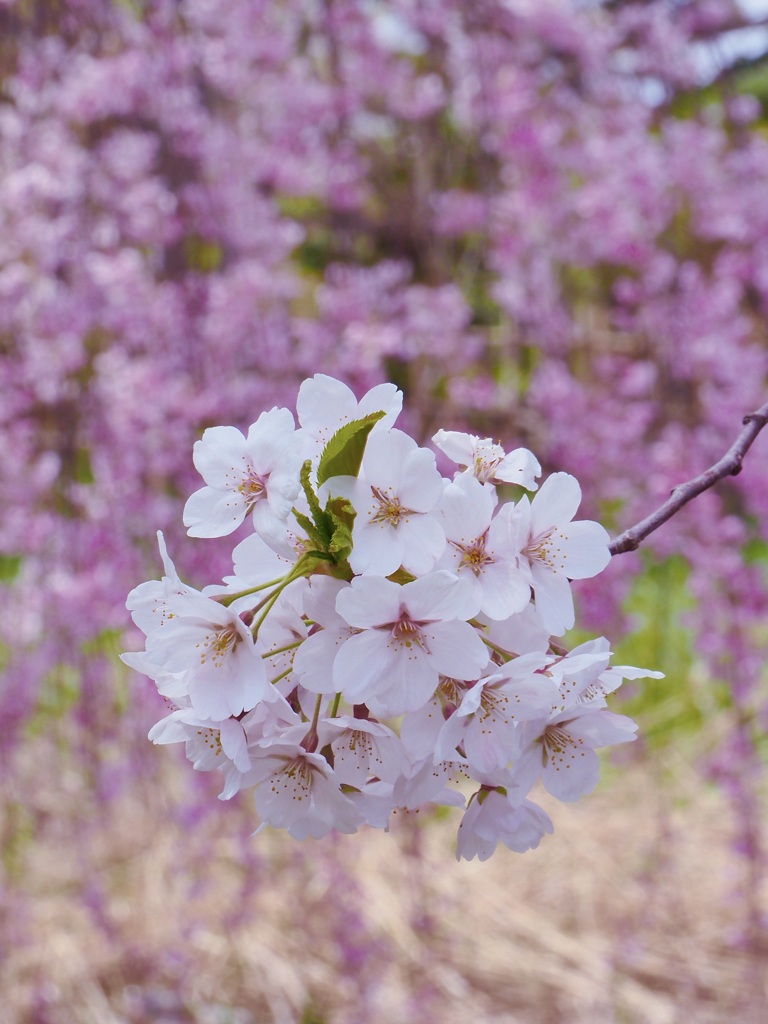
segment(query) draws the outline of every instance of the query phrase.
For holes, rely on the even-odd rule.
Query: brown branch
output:
[[[642,541],[679,511],[688,502],[727,476],[738,474],[742,468],[742,460],[760,432],[768,423],[768,402],[758,410],[745,416],[743,420],[744,428],[726,454],[711,467],[693,480],[676,486],[667,500],[654,512],[612,540],[609,545],[610,553],[614,555],[637,549]]]

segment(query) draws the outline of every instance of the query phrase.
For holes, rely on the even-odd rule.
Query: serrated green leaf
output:
[[[355,510],[347,498],[337,497],[328,499],[325,511],[333,525],[333,531],[330,540],[328,549],[337,561],[346,561],[351,553],[353,547],[352,534],[352,528],[356,514]]]
[[[305,532],[309,540],[313,545],[322,547],[322,539],[319,532],[311,519],[294,508],[293,513],[298,524]]]
[[[324,552],[328,551],[334,527],[331,517],[322,508],[311,483],[311,463],[308,459],[302,466],[300,478],[312,518],[311,520],[294,509],[294,514],[298,522],[306,531],[311,542]]]
[[[353,546],[351,529],[345,524],[339,523],[334,531],[330,544],[330,552],[338,559],[347,560],[352,551]]]
[[[357,476],[359,471],[368,437],[375,423],[385,416],[384,410],[369,414],[361,419],[352,421],[342,426],[331,438],[325,446],[318,465],[317,477],[318,487],[331,478],[338,476]]]
[[[307,460],[303,463],[300,475],[300,481],[306,497],[313,520],[317,522],[318,515],[321,513],[321,508],[316,494],[311,483],[311,461]]]

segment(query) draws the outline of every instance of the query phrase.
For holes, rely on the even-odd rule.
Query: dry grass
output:
[[[730,850],[730,813],[722,795],[704,785],[679,755],[665,755],[665,766],[631,765],[581,804],[548,806],[557,830],[536,852],[520,856],[500,850],[488,863],[456,863],[452,856],[456,817],[437,822],[413,815],[398,820],[390,836],[375,832],[302,844],[272,833],[249,839],[249,807],[214,804],[211,815],[185,828],[173,816],[188,775],[174,757],[162,750],[163,790],[154,782],[132,787],[111,803],[97,827],[84,780],[65,773],[34,798],[40,839],[14,852],[0,934],[5,948],[0,966],[2,1024],[343,1024],[435,1021],[441,1024],[547,1024],[551,1022],[653,1024],[768,1021],[764,960],[757,945],[740,942],[749,908],[742,894],[747,867]],[[752,895],[765,910],[766,891]]]

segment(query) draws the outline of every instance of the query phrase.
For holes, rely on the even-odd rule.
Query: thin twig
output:
[[[728,475],[736,475],[741,471],[743,458],[760,432],[768,423],[768,402],[758,410],[745,416],[743,420],[744,428],[726,454],[711,467],[693,480],[676,486],[667,500],[657,510],[610,542],[609,551],[614,555],[637,549],[641,542],[695,497]]]

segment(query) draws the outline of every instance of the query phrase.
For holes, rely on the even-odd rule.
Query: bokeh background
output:
[[[556,830],[535,852],[458,865],[452,858],[456,818],[441,813],[400,816],[390,831],[299,844],[280,834],[260,834],[248,796],[219,804],[216,781],[189,768],[180,749],[151,747],[145,733],[163,710],[151,684],[120,665],[118,651],[139,646],[123,604],[130,588],[160,572],[154,534],[161,527],[183,577],[199,587],[228,572],[227,545],[185,538],[180,511],[196,480],[190,450],[206,425],[245,427],[272,405],[293,406],[299,381],[319,371],[343,378],[359,392],[388,379],[405,391],[404,427],[425,444],[436,428],[465,429],[534,450],[547,470],[575,473],[584,491],[583,513],[618,534],[726,451],[746,415],[768,398],[768,4],[738,0],[0,0],[0,1020],[5,1024],[295,1024],[632,1022],[768,1021],[768,905],[765,820],[768,437],[758,438],[741,474],[697,499],[633,554],[617,555],[602,576],[578,585],[578,639],[605,633],[621,662],[664,670],[667,679],[632,684],[616,707],[638,719],[642,738],[607,764],[600,790],[577,805],[552,809]]]

